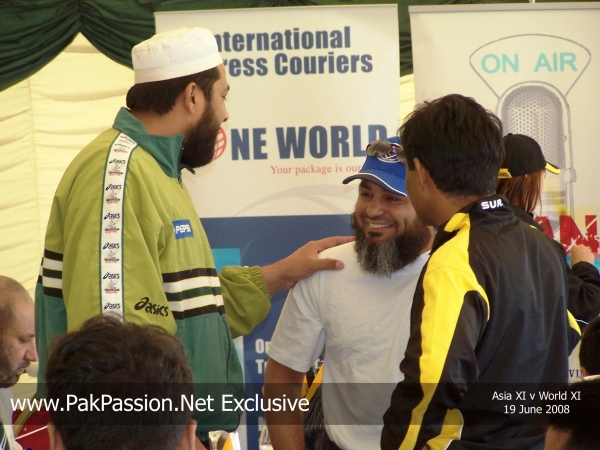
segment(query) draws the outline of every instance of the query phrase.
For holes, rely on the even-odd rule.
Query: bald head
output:
[[[37,354],[35,346],[35,332],[34,305],[30,296],[20,283],[8,277],[0,276],[0,328],[1,332],[0,337],[0,386],[9,386],[15,384],[28,365],[33,361],[37,361]]]
[[[33,309],[33,302],[29,294],[21,284],[12,278],[0,275],[0,330],[5,330],[12,325],[15,317],[15,306],[25,304],[30,304]]]

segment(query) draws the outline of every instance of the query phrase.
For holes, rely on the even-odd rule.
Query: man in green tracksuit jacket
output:
[[[216,429],[234,430],[242,412],[218,410],[224,395],[243,396],[242,370],[231,337],[248,333],[269,312],[271,295],[318,270],[340,268],[340,262],[318,260],[319,250],[348,240],[335,238],[309,243],[284,260],[267,267],[230,267],[217,274],[210,247],[188,192],[181,179],[181,170],[207,165],[212,159],[216,140],[221,124],[229,118],[224,102],[229,88],[214,36],[207,30],[196,28],[161,33],[133,48],[132,53],[136,82],[127,95],[128,109],[121,108],[112,127],[100,135],[76,156],[64,175],[56,192],[47,229],[43,262],[36,290],[36,330],[40,361],[39,380],[43,381],[48,345],[56,335],[77,329],[89,318],[100,313],[116,315],[126,321],[159,325],[181,340],[188,356],[196,387],[196,397],[216,399],[215,412],[197,413],[199,437],[206,441],[208,431]]]
[[[494,194],[503,153],[501,122],[473,100],[459,95],[450,95],[418,107],[400,129],[407,169],[406,188],[420,221],[437,228],[430,258],[423,269],[415,293],[411,314],[411,332],[401,369],[405,377],[392,394],[391,405],[385,415],[381,443],[382,449],[526,449],[543,447],[545,428],[534,423],[541,392],[549,392],[567,382],[569,354],[579,340],[578,325],[567,310],[568,289],[563,252],[540,232],[515,217],[506,198]]]

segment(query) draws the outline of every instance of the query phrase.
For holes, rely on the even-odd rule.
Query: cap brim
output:
[[[560,168],[555,165],[548,162],[546,162],[545,169],[554,174],[560,174]]]
[[[372,174],[364,173],[358,173],[360,174],[353,175],[343,180],[343,184],[347,184],[351,181],[358,179],[364,179],[372,182],[384,189],[399,195],[408,196],[407,192],[403,192],[400,190],[396,189],[391,186],[381,178]]]

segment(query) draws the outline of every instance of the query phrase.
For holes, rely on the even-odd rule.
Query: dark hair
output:
[[[563,400],[558,400],[553,403],[557,408],[555,413],[546,414],[546,421],[548,425],[560,430],[570,431],[570,437],[564,450],[587,450],[600,448],[600,394],[600,378],[571,383],[559,392],[566,392],[567,398]],[[544,410],[548,411],[548,405],[544,405]]]
[[[159,115],[164,115],[171,111],[175,105],[177,98],[191,82],[195,83],[202,91],[206,99],[210,104],[212,93],[213,84],[220,79],[220,75],[218,67],[214,67],[205,71],[182,77],[172,79],[150,82],[136,84],[129,89],[126,98],[126,104],[128,108],[132,110],[153,112]]]
[[[473,99],[456,94],[452,94],[420,105],[409,115],[399,131],[409,170],[415,170],[414,158],[418,158],[421,163],[429,172],[437,188],[445,193],[455,195],[487,195],[495,191],[499,169],[503,158],[502,124],[494,114],[486,110]]]
[[[106,394],[118,399],[160,399],[171,398],[174,405],[179,405],[183,395],[189,398],[193,393],[192,376],[183,347],[179,340],[158,326],[123,323],[111,316],[96,316],[86,321],[80,330],[63,335],[55,340],[47,363],[46,378],[48,399],[66,405],[69,398],[74,399],[100,398]],[[146,408],[129,412],[80,412],[73,405],[70,410],[55,408],[49,411],[50,417],[68,450],[84,449],[88,450],[117,449],[176,449],[185,427],[190,421],[192,412],[182,407],[180,412],[172,408],[161,408],[153,412]]]
[[[580,365],[583,366],[590,375],[600,375],[600,316],[592,320],[586,327],[582,335],[579,355]]]
[[[510,203],[524,210],[529,213],[533,212],[541,197],[541,180],[544,175],[545,169],[540,170],[526,175],[517,176],[510,178],[502,178],[498,180],[497,193],[506,197]]]

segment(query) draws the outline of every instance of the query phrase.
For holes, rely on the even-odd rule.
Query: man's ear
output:
[[[413,161],[418,178],[419,182],[419,186],[423,189],[429,187],[433,184],[433,180],[432,180],[428,170],[425,168],[418,158],[414,157]]]
[[[50,450],[63,450],[65,449],[63,441],[55,426],[50,422],[47,427],[49,438]]]
[[[177,450],[188,450],[203,449],[205,448],[196,437],[195,433],[197,425],[196,421],[192,419],[185,427],[177,448]]]
[[[199,112],[203,112],[205,108],[205,104],[206,100],[202,91],[195,82],[190,82],[186,87],[182,94],[183,98],[183,104],[185,108],[189,113],[194,114]]]
[[[590,374],[584,366],[581,366],[580,369],[581,372],[583,377],[586,377],[590,375]]]

